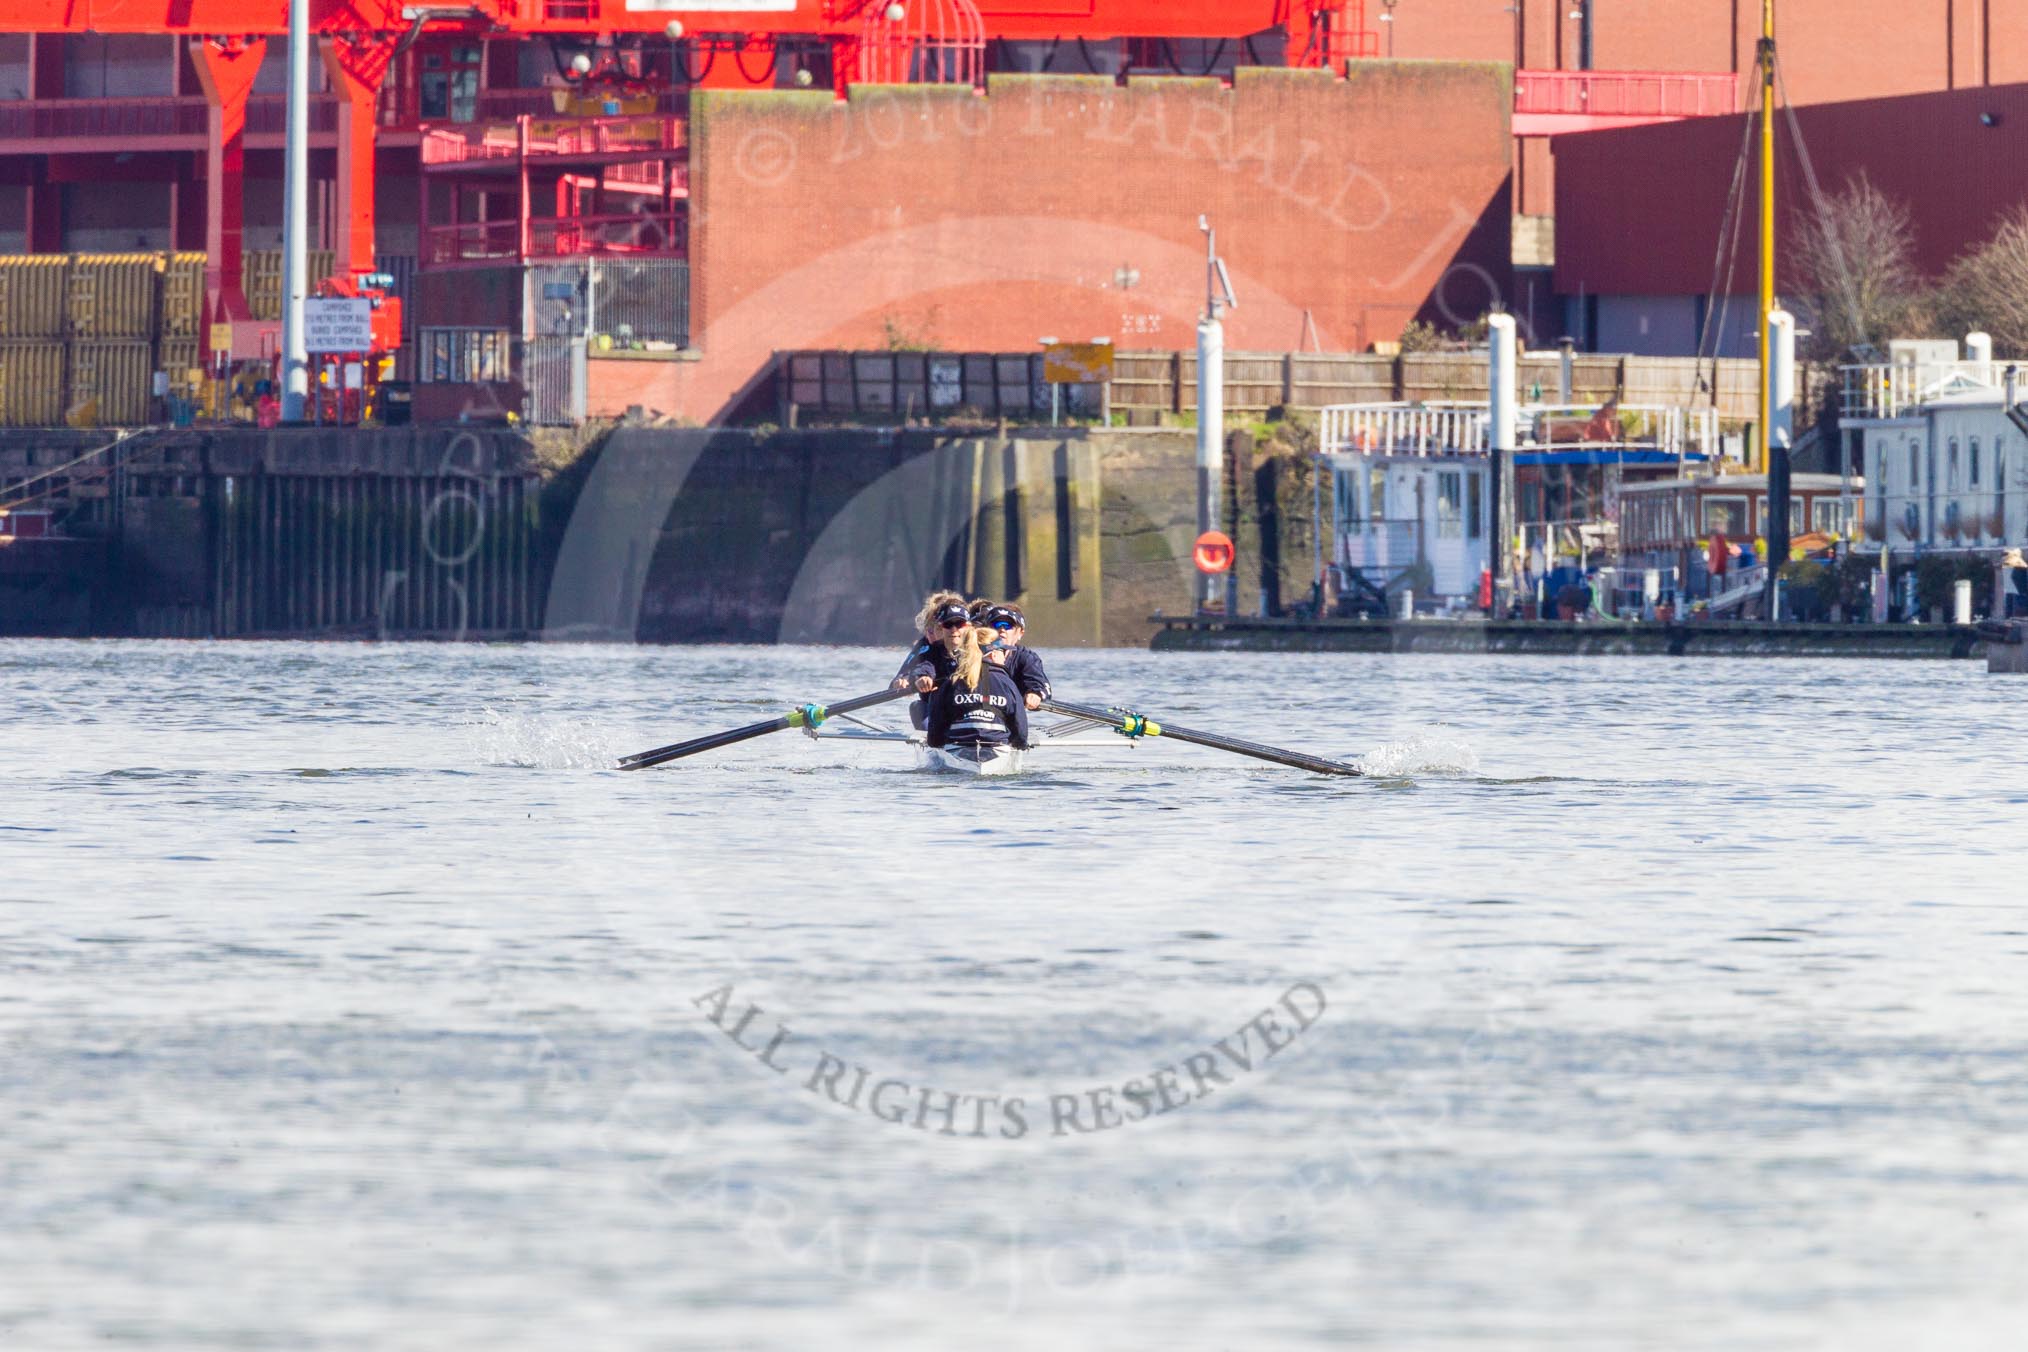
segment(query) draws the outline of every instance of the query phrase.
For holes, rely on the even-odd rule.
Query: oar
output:
[[[778,718],[622,757],[617,768],[624,770],[637,770],[788,729],[818,726],[829,717],[846,714],[897,699],[912,697],[917,693],[912,685],[903,689],[888,689],[827,706],[806,705]]]
[[[1121,709],[1103,709],[1046,699],[1040,707],[1051,712],[1107,724],[1130,738],[1159,736],[1282,764],[1319,774],[1357,776],[1364,772],[1350,764],[1243,740],[1157,722],[1138,713]]]

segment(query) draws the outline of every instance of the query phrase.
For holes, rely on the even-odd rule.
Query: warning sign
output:
[[[1109,343],[1054,343],[1044,350],[1044,379],[1048,384],[1096,384],[1110,381],[1113,374],[1113,346]]]
[[[305,301],[304,321],[305,349],[312,353],[363,353],[371,350],[373,345],[370,300],[348,298],[312,298]]]

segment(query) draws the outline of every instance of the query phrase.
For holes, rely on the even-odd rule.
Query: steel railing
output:
[[[687,143],[687,119],[657,115],[582,118],[540,123],[530,116],[526,152],[530,156],[590,155],[669,152],[683,149]],[[519,122],[453,127],[431,126],[421,142],[421,156],[424,166],[517,158],[524,152]]]
[[[1982,387],[1996,387],[1995,370],[2003,364],[1990,361],[1948,360],[1841,366],[1841,407],[1845,417],[1887,419],[1918,409],[1942,387],[1955,379]]]
[[[207,128],[207,102],[201,97],[177,98],[52,99],[0,103],[0,140],[22,140],[99,137],[118,138],[166,136],[203,136]]]
[[[0,140],[19,139],[178,137],[202,138],[207,134],[209,103],[201,96],[161,98],[63,99],[0,103]],[[278,95],[254,95],[247,100],[245,128],[248,133],[282,135],[286,128],[286,98]],[[337,100],[325,94],[310,100],[311,132],[329,134],[337,126]]]
[[[1515,111],[1520,114],[1607,117],[1702,117],[1740,112],[1740,78],[1730,73],[1558,71],[1522,70],[1515,74]]]
[[[521,223],[511,220],[428,226],[425,231],[424,257],[428,265],[512,259],[582,256],[628,256],[687,257],[688,248],[688,215],[680,213],[625,213],[557,219],[530,220],[524,242]]]

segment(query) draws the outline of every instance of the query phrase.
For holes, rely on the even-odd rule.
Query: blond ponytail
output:
[[[955,674],[969,690],[977,690],[983,673],[984,657],[981,641],[981,630],[976,627],[966,627],[957,640],[954,655],[956,659]]]

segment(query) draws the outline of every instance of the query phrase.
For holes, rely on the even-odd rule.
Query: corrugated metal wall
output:
[[[162,277],[160,333],[166,338],[196,338],[202,321],[205,297],[204,282],[206,255],[201,252],[181,252],[169,256]]]
[[[80,254],[71,256],[67,277],[67,333],[74,339],[151,339],[156,330],[160,281],[167,265],[164,254],[141,253],[137,254]]]
[[[0,340],[58,338],[66,333],[66,306],[69,259],[68,255],[17,255],[0,257]]]
[[[32,339],[0,339],[0,426],[16,427],[61,425],[65,408],[66,349],[59,341]]]
[[[167,373],[170,394],[187,400],[198,397],[199,344],[204,314],[204,254],[200,252],[24,255],[0,257],[0,427],[62,425],[71,414],[103,424],[146,423],[166,414],[155,401],[154,373]],[[249,303],[256,318],[280,319],[281,251],[249,251],[246,276]],[[395,278],[394,293],[410,302],[416,274],[412,257],[377,258],[377,265]],[[330,251],[312,251],[312,275],[327,275],[333,263]],[[403,305],[403,336],[412,331],[414,306]]]
[[[258,320],[280,320],[284,255],[282,250],[253,250],[244,255],[244,288],[251,316]],[[327,250],[309,250],[309,275],[313,280],[329,276],[334,264],[334,252]]]
[[[146,338],[79,341],[70,348],[69,395],[71,409],[85,409],[84,419],[100,425],[132,425],[150,422],[154,361],[154,344]]]

